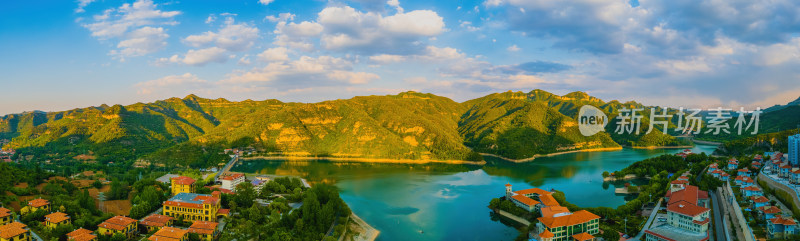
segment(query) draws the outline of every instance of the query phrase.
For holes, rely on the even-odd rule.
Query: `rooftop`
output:
[[[244,174],[238,173],[233,173],[231,174],[230,174],[223,176],[220,178],[221,180],[230,181],[240,178],[243,178],[244,176]]]
[[[655,225],[648,230],[644,231],[648,234],[651,234],[667,240],[684,241],[701,241],[708,240],[708,234],[706,233],[691,232],[686,230],[669,225],[665,223],[660,223],[659,225]]]
[[[40,207],[51,204],[48,202],[50,201],[43,199],[40,198],[29,201],[28,204],[29,206],[37,208]]]
[[[188,232],[189,231],[173,227],[164,227],[160,229],[150,237],[147,239],[154,241],[181,241]]]
[[[45,216],[45,220],[51,223],[59,223],[69,219],[69,216],[65,213],[60,212],[56,212],[46,215]]]
[[[514,199],[524,204],[530,206],[532,206],[541,203],[529,197],[522,195],[515,195],[511,197]]]
[[[768,221],[774,224],[790,225],[794,225],[797,223],[791,218],[785,218],[779,215],[774,218],[773,218]]]
[[[195,184],[195,180],[189,177],[183,176],[179,176],[171,179],[172,182],[179,185],[192,185],[194,182]]]
[[[87,241],[95,239],[97,236],[92,234],[94,233],[90,230],[82,228],[78,229],[66,234],[68,238],[68,240],[73,241]]]
[[[536,194],[541,195],[543,195],[548,194],[546,195],[552,194],[551,192],[538,188],[529,188],[531,189],[527,189],[515,191],[513,192],[520,195]]]
[[[703,213],[709,211],[710,209],[696,205],[696,204],[681,200],[677,202],[670,202],[667,207],[668,212],[674,212],[693,217]]]
[[[189,227],[188,231],[192,233],[203,234],[213,234],[216,229],[218,225],[219,224],[215,222],[203,221],[196,221]]]
[[[572,234],[572,238],[577,241],[582,241],[593,240],[595,237],[585,232],[577,234],[573,235]]]
[[[553,196],[549,194],[544,194],[546,195],[540,195],[540,197],[539,197],[542,204],[549,207],[550,206],[560,206],[560,204],[555,200]]]
[[[757,208],[761,211],[767,214],[774,214],[783,212],[781,210],[781,209],[775,206],[764,206]]]
[[[129,225],[135,223],[137,220],[129,218],[130,217],[120,216],[117,216],[110,218],[97,226],[102,227],[108,229],[118,230],[122,230]]]
[[[568,215],[549,217],[543,217],[537,218],[541,223],[549,228],[568,226],[585,223],[595,219],[599,219],[600,217],[590,212],[584,210],[580,210]]]
[[[166,226],[166,224],[174,219],[174,218],[169,216],[158,214],[151,214],[143,219],[140,224],[147,226],[162,227]]]
[[[25,228],[27,227],[26,225],[18,222],[14,222],[1,226],[0,227],[0,238],[6,239],[10,239],[23,233],[28,232]]]
[[[560,206],[551,206],[547,207],[541,208],[541,213],[543,217],[552,217],[557,214],[564,213],[569,213],[569,211],[566,207]]]
[[[207,194],[185,193],[179,193],[174,196],[164,203],[165,205],[176,206],[181,206],[197,208],[202,208],[202,204],[217,204],[220,199]]]

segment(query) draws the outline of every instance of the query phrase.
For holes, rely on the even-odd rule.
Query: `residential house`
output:
[[[718,165],[717,163],[713,163],[708,166],[708,172],[710,173],[719,169]]]
[[[786,164],[782,164],[780,167],[779,177],[784,178],[791,178],[790,176],[792,168],[790,165]]]
[[[583,210],[572,213],[564,213],[550,217],[542,217],[538,218],[537,229],[540,237],[553,235],[547,240],[558,241],[565,241],[574,240],[576,234],[580,238],[587,238],[592,235],[592,241],[595,235],[599,233],[599,221],[600,217],[590,212]]]
[[[777,215],[781,215],[783,211],[779,208],[775,206],[762,206],[757,209],[759,214],[764,220],[768,220],[773,218]]]
[[[147,239],[153,241],[184,241],[188,240],[188,231],[183,229],[172,227],[163,227],[156,232]]]
[[[145,233],[149,233],[160,229],[167,226],[171,226],[173,222],[174,218],[169,216],[158,214],[152,214],[141,220],[141,225]]]
[[[9,223],[13,220],[13,216],[10,210],[6,208],[0,207],[0,225],[4,225]]]
[[[751,185],[740,189],[741,192],[743,196],[747,197],[754,196],[763,196],[763,192],[759,187]]]
[[[730,170],[735,170],[737,169],[739,164],[738,160],[731,158],[733,159],[728,160],[727,169]]]
[[[218,222],[200,221],[196,221],[189,227],[188,232],[197,234],[201,240],[206,241],[211,241],[217,239],[220,233],[218,229]]]
[[[31,237],[30,232],[27,228],[27,225],[15,221],[4,225],[0,226],[0,241],[31,241]]]
[[[81,228],[78,229],[66,234],[67,238],[68,241],[88,241],[97,240],[97,236],[96,235],[95,236],[93,231],[87,229]]]
[[[751,178],[747,176],[737,176],[735,179],[735,184],[739,186],[744,187],[750,186],[754,184],[754,180]]]
[[[737,176],[750,176],[750,171],[749,169],[745,167],[746,168],[739,169],[737,172]]]
[[[48,228],[55,228],[59,225],[70,224],[70,217],[65,213],[60,212],[56,212],[44,216],[45,220],[45,226]]]
[[[121,234],[125,235],[129,239],[135,236],[138,232],[137,225],[139,220],[132,219],[128,217],[122,216],[116,216],[106,220],[98,225],[97,233],[101,235],[108,235]]]
[[[758,208],[766,206],[769,204],[769,199],[766,198],[766,197],[758,195],[754,195],[749,197],[749,201],[753,204],[752,208]]]
[[[779,239],[787,237],[788,235],[792,235],[797,233],[797,222],[792,218],[788,216],[776,215],[776,217],[767,220],[767,237],[770,239]]]
[[[755,170],[759,170],[761,168],[762,164],[762,163],[757,161],[753,161],[751,164],[751,167]]]
[[[729,180],[729,176],[731,176],[727,173],[721,172],[723,173],[719,174],[720,177],[718,178],[722,181],[727,181]]]
[[[30,201],[28,201],[28,205],[21,210],[22,215],[29,213],[30,212],[35,212],[41,209],[45,210],[46,212],[50,212],[51,210],[51,206],[49,201],[45,199],[38,198]]]

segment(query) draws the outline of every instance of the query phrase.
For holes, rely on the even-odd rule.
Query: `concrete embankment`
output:
[[[511,162],[520,163],[529,162],[541,157],[548,157],[566,154],[572,153],[587,152],[611,151],[622,150],[622,147],[609,147],[607,148],[600,148],[586,149],[569,151],[552,153],[548,154],[537,154],[531,157],[523,159],[513,159],[493,154],[487,153],[479,153],[484,156],[489,156],[501,159],[507,161]]]
[[[484,165],[487,162],[483,161],[450,160],[414,159],[393,159],[371,158],[356,158],[334,157],[316,157],[294,156],[258,156],[254,157],[239,158],[246,161],[253,160],[307,160],[305,161],[321,160],[337,162],[354,162],[377,163],[388,163],[411,164],[425,164],[432,163],[455,164]]]

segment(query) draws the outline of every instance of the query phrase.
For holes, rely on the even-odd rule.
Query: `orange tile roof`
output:
[[[697,205],[686,201],[682,200],[674,203],[671,202],[667,207],[667,211],[683,214],[689,216],[694,217],[705,212],[709,211],[710,209],[703,207]]]
[[[70,217],[65,213],[60,212],[57,212],[46,215],[45,216],[45,220],[51,223],[59,223],[64,221],[69,220]]]
[[[163,227],[155,233],[150,237],[148,238],[149,240],[158,241],[180,241],[183,237],[187,235],[188,231],[186,230],[181,229],[172,227]]]
[[[43,199],[40,198],[29,201],[28,204],[29,206],[37,208],[40,207],[51,204],[48,202],[50,201]]]
[[[779,215],[774,218],[770,219],[770,221],[774,224],[791,225],[795,225],[796,223],[793,219],[789,218],[783,218],[783,217]]]
[[[738,172],[750,172],[750,170],[749,169],[745,167],[746,168],[739,169]]]
[[[515,191],[513,192],[520,195],[536,194],[541,195],[547,195],[552,194],[551,192],[538,188],[529,188],[531,189],[527,189]]]
[[[688,184],[689,182],[685,180],[676,180],[669,183],[673,184]]]
[[[595,238],[595,237],[585,232],[577,234],[573,235],[572,234],[572,239],[573,238],[577,241],[582,241],[591,240]]]
[[[548,206],[560,206],[560,204],[554,199],[552,195],[548,194],[544,194],[546,195],[541,195],[539,198],[543,205]]]
[[[10,239],[21,234],[28,232],[29,231],[24,228],[28,227],[26,225],[18,222],[14,222],[1,226],[0,227],[0,238],[6,239]]]
[[[539,202],[535,200],[530,198],[523,195],[513,195],[512,198],[524,204],[529,206],[533,206],[539,203]]]
[[[509,183],[505,184],[506,187],[511,186],[513,186]]]
[[[742,188],[742,190],[751,191],[760,191],[762,190],[758,187],[754,186],[747,186],[749,187]]]
[[[6,217],[11,215],[11,210],[1,207],[0,208],[0,218]]]
[[[782,212],[781,209],[775,206],[763,206],[758,209],[767,214],[771,214],[780,213]]]
[[[196,221],[189,227],[188,231],[192,233],[203,234],[213,234],[216,229],[218,225],[219,224],[215,222],[203,221]]]
[[[569,215],[560,216],[556,217],[543,217],[537,218],[541,223],[549,228],[561,227],[566,226],[570,226],[585,223],[595,219],[599,219],[600,217],[590,212],[584,210],[580,210]]]
[[[568,208],[561,206],[551,206],[547,207],[541,208],[541,213],[543,217],[552,217],[556,214],[561,213],[567,213],[569,212]]]
[[[545,229],[542,233],[539,234],[539,237],[542,238],[550,238],[554,237],[554,234],[551,232]]]
[[[86,241],[95,240],[97,236],[96,236],[92,234],[93,232],[89,230],[82,228],[80,228],[67,234],[68,240],[73,241]]]
[[[135,223],[137,220],[133,219],[123,216],[117,216],[110,218],[97,226],[109,229],[117,230],[121,230],[125,229],[128,225]]]
[[[195,181],[195,180],[189,177],[184,176],[180,176],[178,177],[172,178],[172,180],[175,184],[182,185],[191,185],[196,182]]]
[[[709,217],[708,219],[707,217],[706,219],[701,221],[693,220],[692,222],[699,225],[703,225],[709,223],[710,221]]]
[[[231,174],[226,175],[222,177],[221,176],[221,180],[225,180],[229,181],[243,177],[244,177],[244,174],[238,173],[233,173]]]
[[[142,225],[154,227],[162,227],[166,226],[167,223],[174,219],[174,218],[169,216],[158,214],[153,214],[144,218],[141,222]]]
[[[769,201],[770,200],[763,196],[750,196],[749,199],[754,202],[756,203],[760,203],[769,202]]]
[[[698,199],[701,199],[701,193],[696,186],[686,185],[684,189],[674,192],[669,196],[669,200],[668,205],[681,201],[685,201],[696,205],[698,203]],[[707,196],[707,192],[706,193]]]
[[[219,209],[217,212],[217,214],[224,214],[226,215],[230,213],[230,209]]]

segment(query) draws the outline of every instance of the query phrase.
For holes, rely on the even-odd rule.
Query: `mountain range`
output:
[[[574,92],[561,96],[541,90],[527,92],[506,92],[493,94],[460,103],[445,97],[412,91],[386,96],[364,96],[313,103],[284,102],[272,99],[260,101],[245,100],[237,102],[224,99],[207,99],[192,95],[146,103],[82,108],[57,112],[30,112],[0,116],[0,139],[7,143],[2,147],[15,149],[22,154],[76,155],[86,153],[109,157],[102,161],[144,159],[159,161],[175,161],[190,165],[199,161],[178,154],[194,151],[251,146],[266,155],[433,160],[482,160],[480,153],[496,155],[511,159],[523,159],[556,152],[625,146],[644,147],[687,145],[682,141],[656,130],[648,134],[620,135],[614,133],[616,123],[609,123],[605,131],[588,137],[579,134],[576,118],[581,105],[592,105],[602,110],[613,120],[615,112],[622,108],[650,108],[636,102],[605,101],[582,92]],[[642,126],[646,131],[648,120],[645,116]]]

